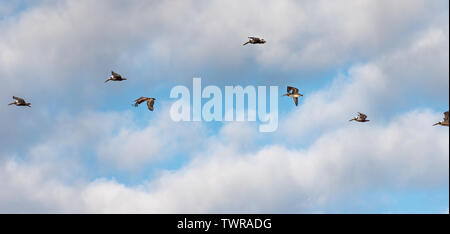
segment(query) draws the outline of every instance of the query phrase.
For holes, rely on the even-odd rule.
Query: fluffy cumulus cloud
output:
[[[2,207],[7,211],[28,210],[30,209],[6,204],[17,204],[21,201],[39,204],[43,209],[71,212],[142,212],[146,213],[177,212],[315,212],[326,207],[328,203],[353,196],[368,189],[374,190],[419,189],[430,189],[448,184],[448,145],[449,135],[446,129],[430,128],[430,123],[440,115],[427,111],[414,111],[395,119],[387,125],[378,124],[364,127],[350,126],[323,135],[307,149],[297,150],[290,150],[283,146],[267,146],[254,152],[246,153],[232,147],[233,142],[222,143],[216,142],[206,157],[203,151],[183,168],[177,171],[167,172],[156,179],[131,188],[114,180],[99,179],[89,183],[76,183],[70,186],[50,177],[43,168],[12,160],[3,164],[1,186],[9,191],[2,195]],[[73,199],[69,204],[65,204],[66,199]]]
[[[367,193],[395,194],[401,192],[448,190],[444,195],[448,198],[449,168],[449,128],[430,126],[443,118],[442,112],[448,110],[449,82],[449,42],[448,1],[403,0],[399,1],[238,1],[121,1],[55,0],[30,1],[0,2],[0,99],[6,102],[14,95],[23,96],[33,103],[29,110],[0,104],[0,212],[162,213],[237,212],[317,213],[328,212],[374,212],[371,206],[381,202],[382,198],[366,197]],[[168,114],[172,100],[157,97],[155,112],[148,112],[144,106],[132,110],[129,101],[144,92],[163,94],[160,88],[190,81],[193,72],[216,71],[217,77],[208,77],[207,83],[222,82],[241,82],[242,74],[250,78],[254,71],[275,74],[333,73],[325,80],[315,81],[300,77],[289,79],[289,83],[312,83],[316,88],[302,98],[299,107],[280,114],[279,130],[269,134],[258,133],[256,123],[242,122],[216,123],[196,122],[174,123]],[[118,85],[103,82],[112,68],[133,78]],[[261,36],[269,41],[263,46],[241,46],[249,35]],[[362,124],[347,121],[358,111],[367,113],[371,122]],[[264,78],[270,84],[284,85],[287,79],[269,76]],[[443,202],[434,212],[448,211],[448,203]],[[261,84],[257,77],[248,79]],[[423,209],[408,210],[419,214]]]
[[[202,146],[206,131],[201,123],[192,122],[184,122],[174,125],[169,115],[169,111],[162,110],[162,114],[158,114],[159,116],[147,123],[146,127],[127,127],[123,128],[115,134],[100,142],[97,148],[97,152],[100,158],[106,162],[112,162],[116,166],[127,169],[133,169],[140,168],[148,163],[160,160],[167,159],[172,155],[182,153],[193,152],[198,148]]]
[[[449,58],[448,47],[449,43],[448,24],[420,32],[414,40],[395,51],[369,62],[355,65],[349,68],[347,74],[341,74],[334,78],[330,86],[304,98],[305,102],[301,108],[289,114],[281,124],[281,132],[297,139],[302,136],[310,137],[312,131],[320,132],[325,131],[329,128],[344,123],[346,119],[351,119],[353,114],[357,111],[366,113],[379,120],[385,119],[383,115],[395,114],[406,106],[416,105],[425,100],[431,100],[444,108],[448,103],[449,89],[448,68]]]
[[[85,81],[102,75],[114,65],[129,61],[127,66],[121,65],[122,70],[130,71],[144,61],[152,62],[156,59],[172,66],[193,65],[197,67],[203,64],[240,67],[249,58],[264,65],[294,69],[324,69],[374,57],[404,44],[416,31],[427,27],[440,15],[445,15],[446,1],[428,1],[422,0],[406,1],[348,1],[332,3],[325,1],[206,1],[95,1],[47,1],[16,16],[3,19],[0,25],[3,35],[0,41],[0,70],[9,87],[25,88],[29,82],[43,86],[74,85],[73,77]],[[242,44],[250,34],[268,38],[269,42],[264,49],[258,48],[254,50],[242,49]]]

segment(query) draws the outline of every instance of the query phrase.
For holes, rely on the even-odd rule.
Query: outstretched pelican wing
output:
[[[153,99],[147,101],[147,105],[149,110],[152,111],[154,110],[154,106],[153,108],[155,100]]]
[[[298,97],[295,97],[293,98],[296,106],[298,106]]]

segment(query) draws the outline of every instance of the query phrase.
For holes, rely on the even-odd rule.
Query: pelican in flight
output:
[[[298,89],[294,87],[288,86],[287,89],[287,94],[281,95],[283,96],[287,96],[293,98],[294,101],[296,106],[298,106],[298,98],[303,96],[303,95],[299,93],[299,89]]]
[[[366,115],[362,113],[358,112],[359,116],[354,118],[348,121],[366,122],[368,122],[371,120],[367,120],[367,115]]]
[[[440,122],[437,123],[432,126],[440,125],[443,126],[447,126],[448,128],[449,124],[449,111],[448,111],[444,113],[444,121]]]
[[[111,75],[108,80],[105,81],[105,83],[109,81],[120,81],[127,80],[127,79],[123,77],[119,74],[114,72],[115,71],[111,71]]]
[[[156,99],[155,98],[141,97],[140,98],[135,100],[134,102],[135,102],[134,106],[137,107],[138,107],[138,105],[144,102],[147,102],[148,109],[151,111],[155,110],[154,109],[153,107]]]
[[[26,106],[31,107],[31,103],[29,103],[25,102],[25,100],[21,98],[13,96],[13,99],[17,101],[14,102],[9,104],[10,105],[22,106]]]
[[[265,44],[266,42],[265,40],[260,38],[254,37],[248,37],[249,39],[249,41],[242,45],[244,45],[244,46],[248,44]]]

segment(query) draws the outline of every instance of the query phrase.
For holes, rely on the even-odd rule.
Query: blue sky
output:
[[[243,212],[282,213],[448,213],[449,202],[449,128],[430,126],[442,119],[449,106],[449,15],[448,0],[374,1],[293,1],[165,1],[122,0],[102,1],[43,0],[39,1],[0,1],[0,30],[4,32],[0,40],[0,97],[6,104],[0,108],[0,212],[77,213],[239,213]],[[288,97],[279,98],[279,128],[273,133],[259,133],[257,122],[173,122],[169,116],[170,107],[176,100],[169,98],[170,90],[177,85],[185,85],[192,91],[193,77],[202,77],[202,86],[215,85],[223,91],[226,85],[279,86],[279,95],[284,93],[287,85],[297,86],[304,95],[297,108]],[[154,113],[144,107],[132,108],[132,100],[142,96],[157,97]],[[31,109],[7,106],[13,95],[23,97],[33,103]],[[347,122],[359,111],[369,114],[370,122],[364,125]],[[120,83],[104,83],[112,69],[129,79]],[[242,46],[248,36],[262,36],[268,44]]]

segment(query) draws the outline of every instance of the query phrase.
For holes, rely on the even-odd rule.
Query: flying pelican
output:
[[[447,126],[448,128],[449,124],[449,111],[448,111],[444,113],[444,121],[440,122],[437,123],[432,126],[440,125],[443,126]]]
[[[281,95],[283,96],[287,96],[293,98],[294,101],[296,106],[298,106],[298,98],[303,96],[303,95],[299,93],[299,89],[298,89],[294,87],[288,86],[287,89],[287,94]]]
[[[153,106],[156,99],[155,98],[141,97],[140,98],[135,100],[134,102],[135,102],[134,106],[137,107],[138,107],[138,105],[144,102],[147,102],[148,109],[151,111],[155,110],[154,109]]]
[[[359,116],[354,118],[348,121],[366,122],[368,122],[371,120],[367,120],[367,115],[366,115],[362,113],[358,112]]]
[[[14,102],[9,104],[10,105],[22,106],[26,106],[31,107],[31,103],[29,103],[25,102],[25,100],[21,98],[13,96],[13,99],[17,101]]]
[[[119,74],[118,74],[113,71],[111,71],[111,75],[112,74],[109,78],[109,79],[105,81],[105,83],[109,81],[120,81],[127,80],[127,79],[123,77]]]
[[[244,46],[248,44],[265,44],[266,42],[265,40],[260,38],[254,37],[248,37],[249,39],[249,41],[242,45],[244,45]]]

